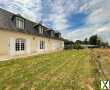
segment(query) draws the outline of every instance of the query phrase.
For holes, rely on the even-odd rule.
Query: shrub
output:
[[[82,49],[84,48],[79,44],[79,43],[75,43],[73,47],[75,49],[79,49],[77,50]]]

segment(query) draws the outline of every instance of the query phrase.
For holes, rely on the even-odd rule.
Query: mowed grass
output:
[[[95,85],[94,84],[96,76],[94,71],[95,69],[95,65],[91,64],[90,59],[91,61],[91,56],[89,55],[88,50],[78,50],[80,51],[72,50],[68,50],[70,51],[65,51],[49,54],[42,55],[31,57],[20,59],[13,60],[0,62],[0,90],[96,90],[97,86]]]

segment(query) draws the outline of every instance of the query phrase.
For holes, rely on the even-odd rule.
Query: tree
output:
[[[84,43],[84,44],[88,44],[88,42],[87,38],[85,38]]]
[[[109,46],[108,42],[101,42],[101,46],[105,48],[108,47],[109,47]]]
[[[66,39],[65,38],[64,43],[65,49],[73,49],[73,46],[74,42],[72,41],[70,41]]]
[[[82,41],[80,40],[76,40],[75,43],[80,44],[82,44]]]
[[[94,45],[96,45],[100,47],[108,47],[109,46],[108,42],[104,42],[102,38],[96,35],[94,35],[90,37],[89,40],[89,44]]]
[[[89,38],[89,43],[92,45],[97,45],[99,43],[98,38],[98,36],[96,35],[94,35]]]
[[[78,49],[83,49],[83,47],[79,44],[81,43],[75,43],[73,47],[75,49],[80,50]]]
[[[82,45],[80,44],[86,44],[87,45],[88,44],[93,45],[97,45],[94,47],[105,47],[103,48],[108,47],[109,47],[109,46],[108,42],[105,42],[102,37],[101,37],[97,35],[92,35],[88,40],[86,37],[84,41],[78,40],[75,41],[74,46],[75,49],[79,49],[83,47],[81,47]]]

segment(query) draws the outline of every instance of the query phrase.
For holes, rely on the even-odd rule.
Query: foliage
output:
[[[65,49],[73,49],[74,42],[72,41],[70,41],[66,39],[65,38],[64,43]]]
[[[92,45],[98,45],[100,47],[104,47],[104,48],[109,46],[108,43],[109,42],[105,42],[101,39],[102,38],[97,35],[94,35],[89,38],[89,43]]]
[[[76,40],[75,43],[80,44],[83,42],[80,40]]]
[[[74,42],[66,39],[64,41],[65,44],[74,44]]]
[[[85,40],[84,39],[83,44],[88,44],[89,43],[86,37]]]
[[[89,40],[89,44],[94,45],[96,45],[100,43],[100,40],[99,40],[97,35],[94,35],[90,37]]]
[[[75,43],[73,47],[75,49],[79,49],[77,50],[82,49],[84,48],[79,44],[81,43]]]
[[[109,46],[108,42],[103,41],[103,39],[97,35],[93,35],[87,39],[86,37],[84,41],[78,40],[75,41],[75,43],[79,44],[82,45],[80,44],[89,45],[96,45],[98,47],[103,47],[104,48],[109,47]],[[79,46],[80,45],[75,45],[75,47]]]

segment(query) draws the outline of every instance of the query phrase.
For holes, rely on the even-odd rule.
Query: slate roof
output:
[[[46,27],[38,23],[34,22],[31,21],[17,14],[12,13],[1,8],[0,9],[0,28],[4,30],[8,30],[13,31],[25,33],[29,34],[34,35],[45,37],[50,38],[64,40],[61,38],[55,37],[51,37],[51,35],[49,35],[48,31],[50,30]],[[24,19],[25,21],[25,26],[24,30],[19,30],[21,29],[16,28],[16,23],[14,19],[14,17],[20,17]],[[35,28],[38,26],[40,25],[45,28],[45,31],[43,35],[40,35],[38,32],[38,28]],[[57,31],[56,33],[58,33]]]

